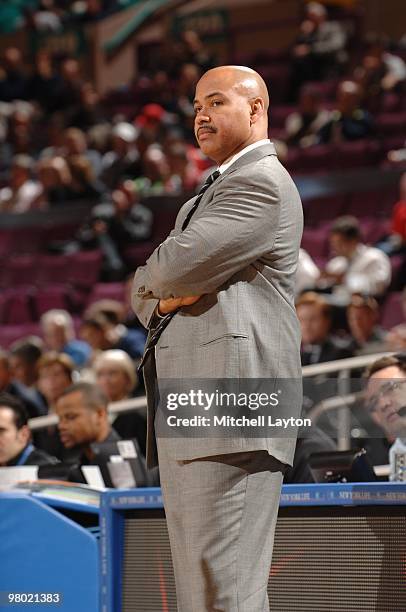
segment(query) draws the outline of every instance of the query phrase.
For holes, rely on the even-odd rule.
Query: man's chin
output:
[[[200,141],[199,144],[200,149],[205,156],[213,160],[215,160],[215,153],[212,146],[210,146],[209,142],[205,141]]]
[[[65,449],[70,449],[76,446],[77,444],[71,439],[62,439],[61,437],[61,441]]]

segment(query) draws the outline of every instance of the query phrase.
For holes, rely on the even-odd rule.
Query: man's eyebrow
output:
[[[212,93],[211,93],[206,96],[205,97],[206,100],[216,96],[226,97],[225,96],[223,93],[219,92],[214,92]],[[194,99],[193,103],[194,105],[198,103],[198,100],[196,99]]]

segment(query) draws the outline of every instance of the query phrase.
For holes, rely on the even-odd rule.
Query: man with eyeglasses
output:
[[[383,431],[389,441],[393,443],[389,450],[390,474],[392,480],[406,480],[406,353],[381,358],[370,365],[365,374],[368,381],[365,398],[372,419]]]

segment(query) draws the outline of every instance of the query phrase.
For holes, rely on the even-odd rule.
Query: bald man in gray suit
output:
[[[269,610],[267,590],[274,534],[284,470],[293,460],[295,437],[225,435],[221,437],[160,436],[157,426],[156,410],[159,399],[155,381],[174,379],[300,379],[300,333],[294,305],[294,280],[303,225],[300,197],[290,176],[279,162],[273,145],[268,139],[267,113],[269,101],[266,85],[257,73],[246,67],[224,66],[207,71],[197,84],[195,103],[195,135],[202,151],[217,163],[219,169],[209,180],[199,195],[186,203],[179,212],[173,231],[134,276],[133,307],[140,320],[150,331],[143,368],[148,400],[148,425],[147,456],[150,467],[158,460],[176,581],[178,608],[179,612],[264,612]],[[290,414],[300,415],[300,405],[298,400]]]

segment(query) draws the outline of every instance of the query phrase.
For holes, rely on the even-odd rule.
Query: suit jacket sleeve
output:
[[[159,300],[152,298],[152,294],[145,287],[145,275],[146,267],[142,266],[137,268],[133,282],[132,299],[131,301],[133,310],[144,327],[148,329],[152,327],[154,316],[154,312]],[[170,233],[168,238],[172,236],[177,232],[174,228]]]
[[[144,297],[167,298],[173,296],[199,295],[213,292],[237,272],[272,250],[278,228],[280,208],[280,201],[277,185],[271,182],[268,170],[258,171],[257,164],[254,176],[249,177],[232,174],[218,186],[213,199],[196,219],[192,219],[187,229],[177,235],[171,235],[154,251],[143,269],[143,285]]]
[[[146,267],[142,266],[137,268],[134,278],[133,285],[132,299],[131,301],[133,309],[139,320],[145,328],[149,328],[150,322],[157,304],[158,304],[158,299],[146,299],[145,293],[143,297],[141,290],[139,293],[139,289],[145,287],[145,273]]]

